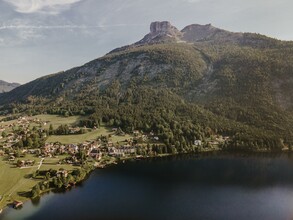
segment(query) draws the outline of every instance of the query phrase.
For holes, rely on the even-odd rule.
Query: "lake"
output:
[[[287,154],[275,155],[218,155],[213,154],[204,156],[188,155],[175,157],[129,162],[117,165],[101,170],[95,170],[82,185],[64,193],[50,193],[41,197],[39,201],[27,202],[21,210],[6,209],[0,218],[4,220],[16,220],[20,219],[39,220],[91,219],[108,220],[153,220],[160,219],[172,220],[209,219],[240,220],[244,219],[285,220],[293,219],[293,156]]]

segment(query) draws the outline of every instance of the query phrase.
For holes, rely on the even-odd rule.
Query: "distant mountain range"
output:
[[[30,105],[30,111],[41,112],[76,114],[82,113],[91,114],[93,118],[121,127],[126,130],[136,129],[153,130],[157,131],[167,143],[180,146],[188,145],[196,135],[191,135],[190,129],[198,131],[197,138],[201,138],[210,132],[228,135],[233,137],[233,144],[236,148],[255,149],[263,149],[289,147],[293,144],[293,43],[270,38],[263,35],[250,33],[234,33],[214,27],[210,24],[204,25],[189,25],[180,31],[168,22],[152,22],[149,34],[141,40],[133,44],[118,48],[103,57],[92,61],[82,66],[40,78],[19,87],[11,92],[0,95],[0,103],[6,109],[13,109],[18,102],[18,111],[27,111]]]
[[[0,93],[7,92],[8,92],[14,89],[19,86],[21,85],[17,83],[9,83],[2,80],[0,80]]]

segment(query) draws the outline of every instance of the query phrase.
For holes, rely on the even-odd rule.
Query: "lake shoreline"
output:
[[[115,220],[124,219],[158,220],[163,219],[175,220],[179,218],[183,220],[194,219],[233,219],[237,215],[239,220],[252,219],[292,219],[293,189],[293,154],[281,153],[274,154],[262,153],[247,153],[213,152],[201,154],[181,154],[170,157],[155,157],[138,160],[125,160],[109,166],[104,169],[95,169],[80,185],[67,190],[54,191],[43,195],[38,199],[31,202],[27,202],[21,210],[15,211],[11,209],[5,211],[1,220],[20,220],[24,219],[35,220],[42,219],[47,220],[82,219],[86,212],[88,219],[111,219]]]
[[[99,163],[95,164],[95,168],[90,171],[85,177],[85,178],[80,181],[74,185],[70,186],[70,187],[58,189],[59,188],[51,188],[47,190],[41,192],[39,196],[35,198],[25,198],[20,202],[27,203],[30,199],[31,201],[37,198],[41,198],[43,195],[54,192],[65,192],[73,188],[77,187],[85,182],[95,170],[102,169],[106,169],[113,166],[129,162],[141,161],[145,161],[155,159],[184,157],[185,156],[195,158],[193,157],[199,158],[202,156],[208,158],[212,156],[218,157],[221,156],[231,156],[235,157],[235,156],[243,158],[254,156],[258,157],[262,156],[267,157],[278,157],[283,154],[287,155],[293,152],[286,150],[276,152],[270,151],[252,151],[254,152],[248,151],[227,151],[219,149],[215,150],[209,150],[198,152],[188,153],[166,154],[157,155],[151,156],[130,157],[122,158],[115,158],[115,160],[109,161],[102,165],[98,164]],[[4,214],[6,210],[10,208],[14,209],[11,204],[8,204],[1,209],[0,210],[0,217]],[[16,211],[19,209],[15,209]]]

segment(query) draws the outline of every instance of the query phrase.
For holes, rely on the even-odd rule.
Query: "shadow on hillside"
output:
[[[18,195],[22,197],[29,198],[31,197],[31,192],[29,191],[21,191],[17,193]]]

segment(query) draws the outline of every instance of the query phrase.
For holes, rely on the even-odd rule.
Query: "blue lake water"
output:
[[[21,210],[8,209],[1,215],[0,219],[9,220],[27,219],[32,220],[98,219],[103,220],[153,220],[160,219],[173,220],[208,219],[267,220],[288,220],[293,219],[293,157],[284,154],[282,155],[264,155],[252,156],[230,155],[184,156],[123,163],[101,170],[95,170],[82,185],[64,193],[50,193],[41,197],[39,201],[27,202]]]

